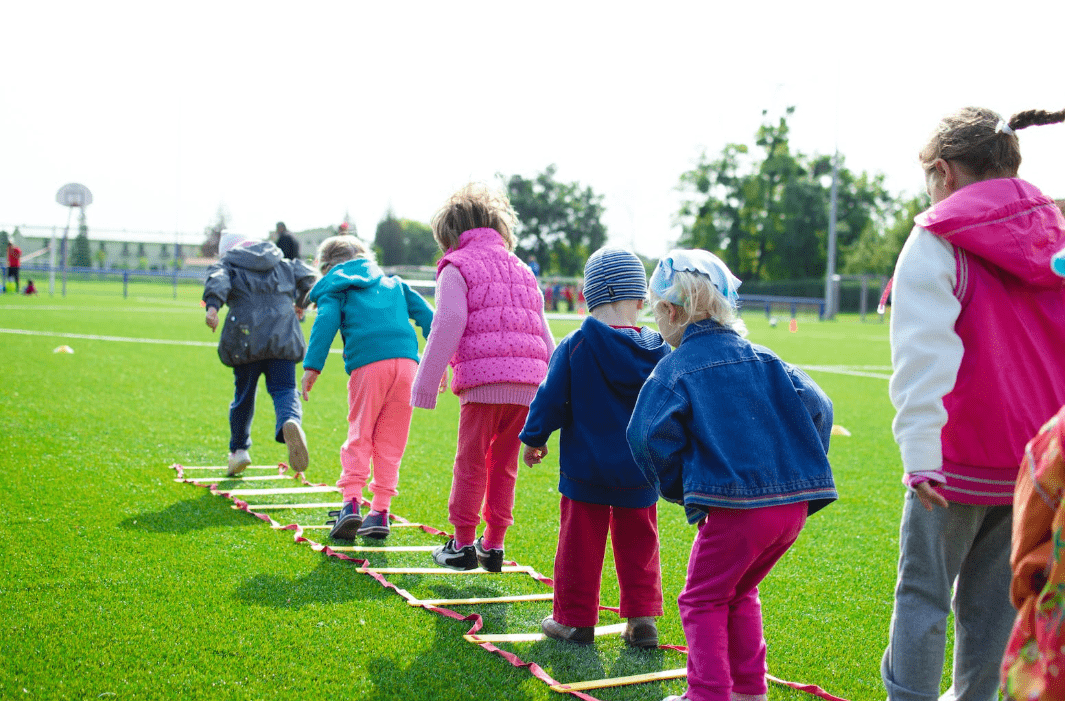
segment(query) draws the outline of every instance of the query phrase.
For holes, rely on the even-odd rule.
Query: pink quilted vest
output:
[[[973,504],[1009,504],[1025,445],[1065,402],[1065,377],[1060,356],[1065,346],[1065,281],[1051,272],[1050,257],[1065,245],[1065,220],[1052,200],[1021,179],[994,179],[968,185],[917,217],[916,223],[955,246],[957,277],[955,294],[963,307],[954,327],[963,342],[964,352],[955,387],[943,400],[949,418],[942,432],[943,468],[949,483],[939,491],[950,501]]]
[[[456,394],[475,386],[500,383],[512,383],[538,385],[546,376],[549,354],[542,337],[541,317],[543,300],[532,271],[506,248],[500,234],[492,228],[478,228],[461,233],[458,247],[449,251],[437,264],[438,273],[447,264],[454,265],[460,272],[468,288],[467,299],[468,315],[466,327],[451,363],[454,369],[452,389]]]

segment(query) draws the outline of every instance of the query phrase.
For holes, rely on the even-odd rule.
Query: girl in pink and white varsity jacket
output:
[[[448,506],[455,536],[432,554],[437,565],[467,571],[480,566],[489,571],[502,570],[505,532],[512,525],[521,431],[539,383],[544,379],[554,342],[544,314],[543,298],[531,269],[514,254],[516,215],[505,194],[472,183],[453,195],[432,219],[432,230],[444,254],[437,266],[436,307],[431,332],[414,382],[411,402],[414,407],[434,409],[437,392],[445,389],[447,364],[453,367],[452,389],[461,401],[456,457]],[[483,506],[485,526],[482,538],[475,537]]]
[[[1065,112],[1024,111],[1006,121],[988,109],[966,108],[944,119],[920,154],[932,207],[915,218],[916,225],[903,248],[895,269],[890,336],[893,368],[889,391],[897,412],[893,427],[901,453],[907,490],[900,532],[900,557],[890,637],[880,671],[891,701],[932,701],[938,698],[944,660],[946,624],[954,588],[955,642],[951,697],[960,701],[992,701],[997,698],[998,670],[1015,614],[1009,599],[1013,488],[1026,442],[1065,401],[1065,374],[1060,372],[1060,354],[1065,345],[1065,283],[1051,271],[1050,258],[1065,245],[1065,219],[1052,200],[1016,175],[1021,161],[1017,129],[1065,121]]]

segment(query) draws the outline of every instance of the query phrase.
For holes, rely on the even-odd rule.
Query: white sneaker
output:
[[[293,419],[284,423],[282,427],[282,434],[288,449],[289,465],[295,472],[302,473],[308,468],[309,456],[305,435],[299,423]]]
[[[229,454],[228,459],[228,465],[227,476],[232,477],[236,476],[252,463],[247,449],[241,449]]]

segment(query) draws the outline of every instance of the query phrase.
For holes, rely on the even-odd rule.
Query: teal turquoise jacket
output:
[[[427,337],[432,323],[433,313],[426,301],[397,276],[385,276],[377,264],[363,257],[337,265],[315,284],[309,295],[309,300],[317,305],[317,315],[313,325],[303,368],[319,371],[323,368],[331,345],[338,330],[343,338],[345,370],[349,375],[354,369],[385,359],[406,358],[419,361],[417,336],[409,320],[413,319],[421,329],[423,337]]]

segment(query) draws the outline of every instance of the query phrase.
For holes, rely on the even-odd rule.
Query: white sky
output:
[[[471,3],[331,2],[3,2],[0,12],[0,225],[64,226],[68,211],[55,202],[55,192],[66,182],[82,182],[95,196],[87,212],[90,228],[200,233],[224,203],[234,230],[263,235],[282,219],[293,231],[339,223],[347,211],[367,239],[389,205],[399,217],[427,221],[446,196],[470,179],[491,179],[497,172],[533,176],[555,162],[560,180],[576,180],[603,195],[610,240],[659,256],[679,234],[672,226],[678,179],[704,148],[715,155],[729,142],[752,143],[764,108],[777,115],[793,104],[792,149],[829,154],[837,142],[851,170],[885,173],[891,191],[915,193],[924,186],[915,155],[942,115],[971,103],[1009,114],[1028,108],[1063,109],[1065,1],[1021,2],[727,2],[653,3],[505,2]],[[1054,197],[1065,197],[1065,124],[1021,131],[1022,175]]]

